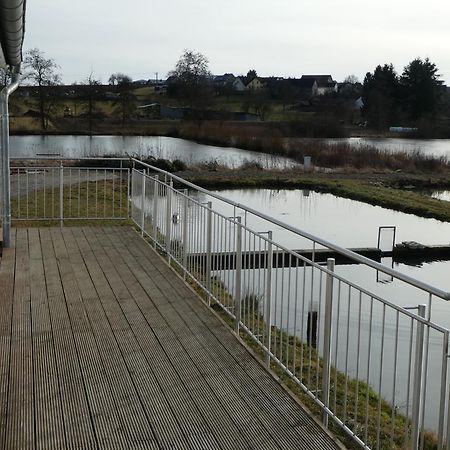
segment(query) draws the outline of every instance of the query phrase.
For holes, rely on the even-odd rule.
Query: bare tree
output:
[[[49,117],[55,105],[55,100],[56,96],[53,87],[60,84],[61,79],[60,75],[57,71],[59,67],[52,58],[45,58],[44,53],[38,49],[34,48],[26,52],[24,60],[24,68],[25,70],[24,77],[32,82],[38,89],[39,110],[41,121],[41,126],[44,130],[48,128],[49,121]]]
[[[208,59],[203,54],[189,50],[185,50],[177,62],[174,70],[169,73],[169,94],[184,100],[189,106],[195,110],[199,110],[205,107],[210,99],[212,94],[211,85],[211,75],[208,64]]]
[[[122,126],[123,128],[128,120],[129,120],[136,108],[135,102],[136,98],[133,92],[132,78],[126,75],[122,74],[115,74],[120,76],[116,78],[117,86],[118,99],[115,103],[116,107],[116,112],[120,114],[122,121]]]
[[[349,74],[344,80],[343,83],[352,84],[356,84],[360,83],[360,82],[357,76],[353,74]]]
[[[127,83],[131,84],[132,82],[132,78],[127,75],[123,73],[119,72],[115,73],[113,73],[109,78],[108,83],[113,86],[118,86],[122,84]]]
[[[98,88],[101,84],[101,80],[94,78],[92,71],[89,76],[82,82],[83,87],[82,89],[83,107],[87,115],[89,127],[89,134],[92,134],[94,116],[97,111],[97,101],[99,96],[99,92]]]

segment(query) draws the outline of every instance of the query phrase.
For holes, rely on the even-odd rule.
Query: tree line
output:
[[[401,74],[397,74],[392,64],[378,65],[373,73],[367,72],[363,84],[363,113],[370,125],[379,129],[384,129],[389,126],[404,124],[411,126],[417,126],[427,122],[431,123],[435,121],[439,115],[445,112],[448,104],[445,100],[445,94],[442,81],[437,66],[428,59],[416,58],[407,65]]]
[[[428,59],[416,58],[405,67],[402,73],[398,74],[392,64],[378,65],[373,72],[367,72],[362,86],[355,77],[346,79],[341,94],[341,98],[353,97],[361,92],[364,105],[362,113],[370,126],[381,130],[393,125],[412,126],[422,126],[436,123],[438,118],[448,113],[449,105],[438,68]],[[168,95],[179,100],[185,105],[191,108],[195,117],[201,119],[203,110],[207,109],[214,95],[232,95],[222,85],[223,92],[214,92],[209,62],[205,55],[191,50],[185,50],[168,76]],[[46,57],[45,53],[38,49],[31,49],[25,53],[23,65],[23,77],[36,87],[37,104],[42,130],[48,129],[49,118],[53,116],[60,93],[55,87],[61,84],[60,68],[54,59]],[[242,98],[242,109],[255,111],[263,120],[270,110],[272,100],[282,101],[284,110],[286,105],[294,103],[298,93],[291,85],[289,79],[275,82],[266,91],[246,92]],[[114,113],[121,118],[122,126],[136,111],[136,100],[132,78],[118,71],[110,76],[108,82],[114,92]],[[100,89],[102,82],[91,73],[77,85],[77,92],[91,133],[94,118],[101,115],[97,105],[106,91]],[[0,74],[0,83],[7,84],[9,74],[3,70]],[[252,78],[258,75],[252,68],[247,74],[247,78]]]

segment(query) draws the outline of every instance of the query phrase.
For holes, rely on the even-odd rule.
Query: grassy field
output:
[[[123,182],[107,180],[96,182],[85,182],[71,186],[65,186],[63,191],[62,206],[64,225],[69,226],[94,225],[104,226],[114,224],[128,225],[132,223],[128,218],[127,182],[123,179]],[[60,223],[60,213],[61,209],[60,196],[60,191],[58,187],[49,187],[48,189],[12,197],[11,202],[11,208],[13,225],[17,227],[40,226],[51,226]]]

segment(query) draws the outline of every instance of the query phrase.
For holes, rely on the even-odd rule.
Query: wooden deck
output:
[[[138,235],[129,227],[35,228],[12,230],[14,248],[4,250],[0,269],[0,449],[202,449],[335,449],[340,447],[288,394],[239,342],[230,331],[183,283]]]

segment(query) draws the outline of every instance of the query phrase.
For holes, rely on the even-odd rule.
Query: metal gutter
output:
[[[10,169],[9,146],[9,112],[8,103],[9,97],[18,87],[20,79],[20,63],[12,68],[11,73],[11,83],[4,88],[0,94],[1,135],[1,146],[2,176],[2,189],[3,203],[2,214],[3,236],[3,247],[6,248],[10,247],[11,243],[10,235],[11,223],[10,187]]]
[[[13,67],[21,64],[22,60],[22,50],[25,28],[25,10],[26,0],[0,0],[0,40],[2,49],[4,56],[5,64]]]

